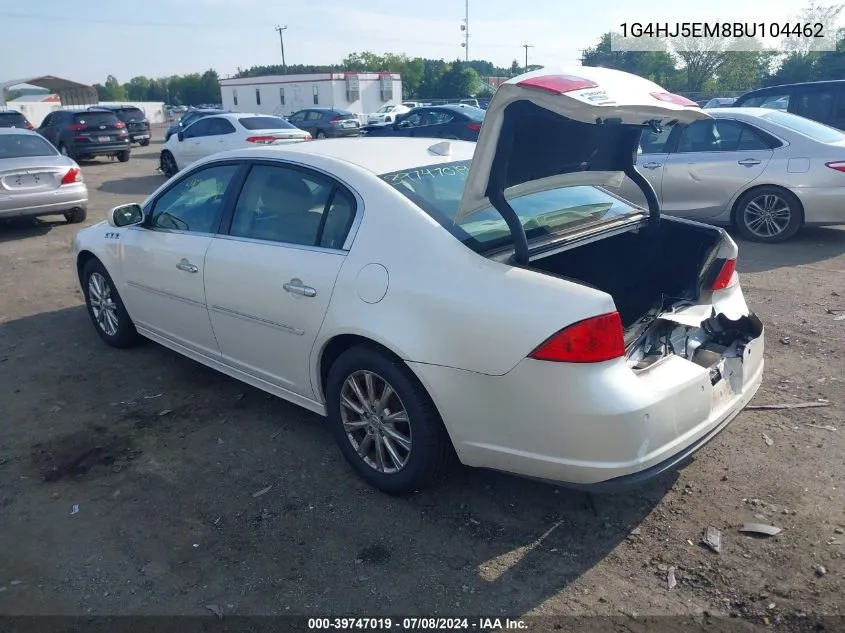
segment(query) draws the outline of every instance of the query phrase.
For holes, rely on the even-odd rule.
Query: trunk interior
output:
[[[663,308],[680,301],[697,302],[702,269],[711,253],[720,243],[721,235],[720,229],[677,221],[663,217],[657,227],[648,227],[599,240],[532,261],[529,267],[576,281],[612,295],[626,331],[652,313],[658,314]]]

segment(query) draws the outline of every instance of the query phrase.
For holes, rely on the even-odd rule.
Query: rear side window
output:
[[[319,120],[323,118],[323,113],[319,111],[310,111],[306,114],[305,121],[314,121]]]
[[[21,114],[17,112],[0,112],[0,127],[25,128],[28,122],[25,117]]]
[[[776,124],[820,142],[827,143],[845,142],[845,134],[839,130],[806,118],[784,112],[771,112],[762,115],[761,118]]]
[[[74,123],[84,125],[113,125],[119,122],[115,114],[103,112],[83,112],[81,113],[74,113],[73,117]]]
[[[117,110],[116,113],[119,119],[125,122],[134,121],[142,121],[146,119],[144,112],[138,108],[126,108],[128,109]]]
[[[827,90],[823,91],[819,90],[814,90],[800,93],[794,105],[793,112],[798,115],[820,121],[826,121],[831,119],[833,115],[835,99],[835,92]]]
[[[9,158],[16,158],[46,156],[54,156],[58,153],[52,145],[40,136],[32,134],[4,134],[0,136],[0,159]]]
[[[734,105],[738,107],[758,107],[782,110],[784,111],[788,110],[790,99],[789,93],[769,93],[761,95],[748,97],[747,99],[741,98],[736,101]]]
[[[248,130],[290,129],[297,129],[297,128],[281,118],[275,117],[244,117],[238,119],[239,123]]]

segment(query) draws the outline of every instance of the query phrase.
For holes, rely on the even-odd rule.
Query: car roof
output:
[[[231,151],[216,155],[217,158],[248,158],[275,157],[293,160],[301,160],[309,155],[323,156],[352,164],[376,174],[381,174],[428,165],[440,164],[472,159],[476,143],[465,141],[445,140],[433,138],[381,137],[353,137],[351,138],[328,139],[305,143],[290,144],[278,147],[263,147]],[[428,148],[448,142],[451,150],[450,155],[433,154]]]
[[[138,109],[139,111],[141,108],[137,106],[132,104],[118,105],[99,105],[99,104],[88,108],[91,110],[101,109],[108,110]]]
[[[791,89],[803,87],[816,87],[833,86],[845,84],[845,80],[820,80],[822,81],[806,82],[799,82],[787,84],[783,84],[756,89],[744,94],[738,98],[744,98],[751,95],[775,91],[780,91],[786,89]]]
[[[25,128],[8,128],[2,127],[0,130],[0,135],[21,134],[33,135],[41,138],[45,138],[38,133],[34,131],[29,130]]]

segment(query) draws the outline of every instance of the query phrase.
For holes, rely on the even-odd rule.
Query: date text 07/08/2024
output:
[[[483,632],[514,630],[526,630],[528,626],[525,620],[508,618],[488,617],[469,618],[465,617],[425,617],[379,618],[351,617],[347,618],[308,618],[308,631],[331,630],[368,631],[387,631],[391,630],[408,631],[440,631],[459,630]]]
[[[722,22],[644,23],[620,23],[623,38],[719,38],[751,38],[760,37],[781,38],[823,38],[827,36],[824,25],[817,22],[811,23]]]

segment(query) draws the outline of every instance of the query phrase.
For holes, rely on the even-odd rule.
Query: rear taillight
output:
[[[34,130],[35,129],[33,125],[31,123],[27,123],[25,126],[25,129],[32,130]]]
[[[525,88],[531,88],[545,91],[561,95],[568,92],[586,89],[596,88],[599,85],[588,79],[567,75],[548,75],[544,76],[537,76],[518,82],[518,86]]]
[[[737,259],[725,259],[719,272],[711,286],[711,291],[723,290],[733,286],[737,281],[736,269]]]
[[[82,182],[83,180],[82,174],[80,168],[74,167],[69,169],[62,179],[60,184],[64,185],[71,184],[77,182]]]
[[[586,363],[601,362],[621,357],[625,354],[624,335],[622,324],[618,311],[582,320],[561,330],[548,339],[532,352],[529,357],[538,360],[557,362]]]
[[[837,161],[825,163],[825,166],[831,169],[841,172],[845,173],[845,161]]]
[[[118,129],[126,128],[126,124],[122,122],[118,122],[114,124],[114,126],[117,130]]]
[[[341,115],[334,115],[330,120],[330,122],[335,123],[340,121],[344,119],[343,118]]]
[[[481,124],[479,123],[471,123],[467,125],[468,129],[469,129],[474,132],[480,132],[481,128]]]
[[[309,141],[313,140],[313,138],[310,134],[307,134],[303,137],[304,141]]]
[[[79,131],[84,130],[88,127],[84,124],[70,124],[68,128],[69,130],[74,131]]]
[[[247,142],[261,144],[270,144],[279,139],[273,136],[256,136],[254,137],[250,137],[246,139]]]

